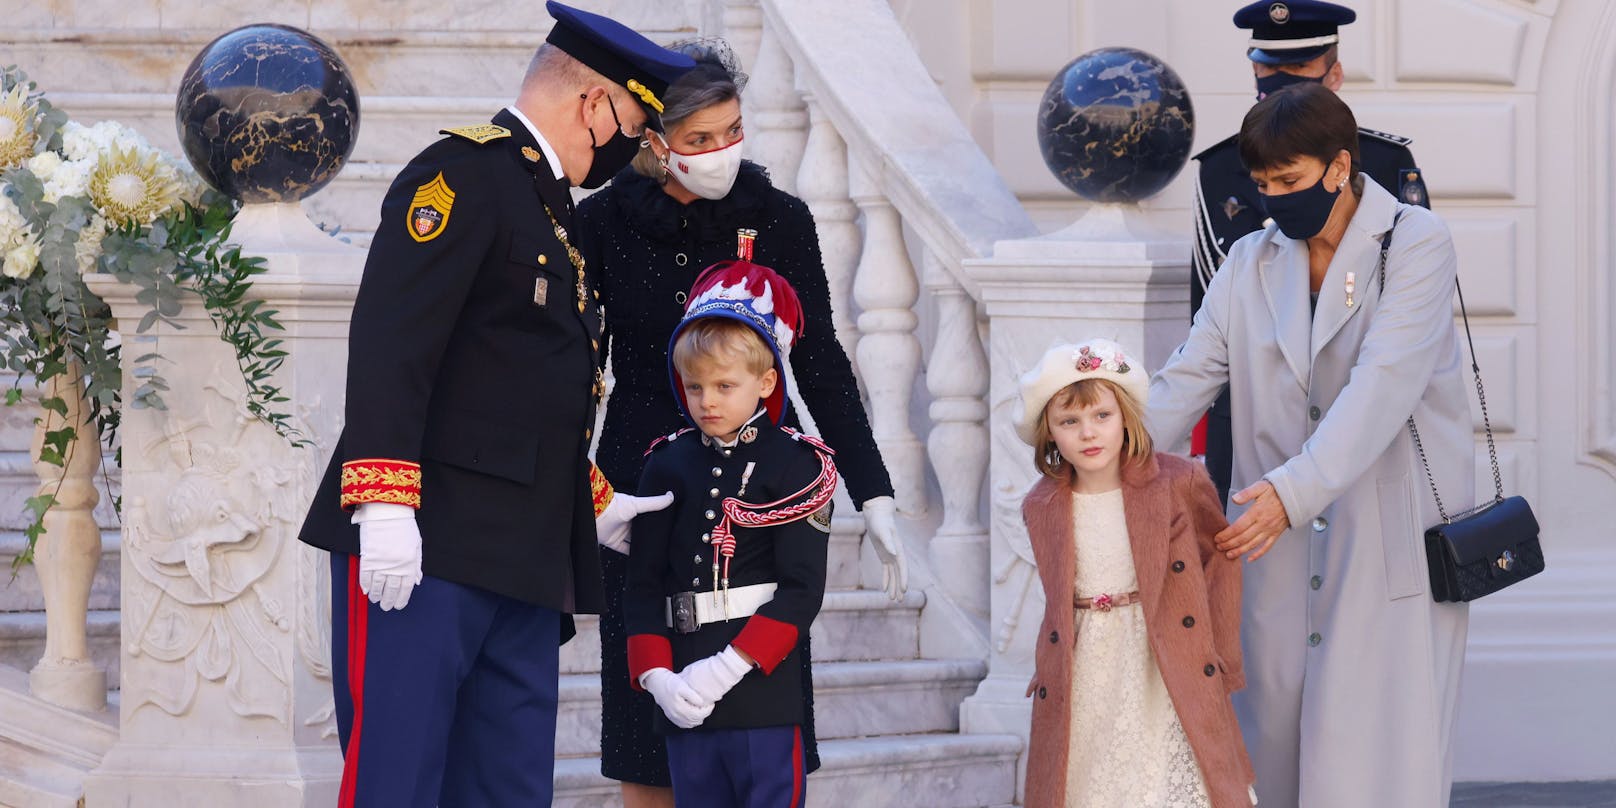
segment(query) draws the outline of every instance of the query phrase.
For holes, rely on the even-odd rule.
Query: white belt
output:
[[[665,624],[683,633],[693,632],[703,625],[751,616],[763,605],[771,601],[778,585],[771,582],[714,591],[687,592],[665,599]]]

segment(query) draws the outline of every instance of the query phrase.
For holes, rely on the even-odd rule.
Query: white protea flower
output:
[[[147,224],[176,207],[180,199],[180,189],[177,175],[172,166],[166,163],[157,152],[150,150],[129,150],[114,148],[110,153],[104,154],[90,175],[89,191],[92,202],[101,214],[117,225],[132,223]]]
[[[0,169],[10,168],[18,165],[33,156],[37,139],[33,121],[38,107],[28,103],[24,87],[19,84],[9,92],[0,95]]]
[[[36,236],[30,232],[26,233],[6,250],[0,268],[0,273],[7,277],[17,279],[26,279],[37,269],[40,250],[40,245]]]

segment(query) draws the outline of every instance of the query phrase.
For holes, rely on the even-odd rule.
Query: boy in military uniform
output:
[[[644,128],[656,125],[660,93],[694,64],[609,19],[550,2],[556,24],[534,57],[516,101],[484,124],[451,129],[404,167],[385,196],[351,319],[344,428],[300,534],[302,541],[331,552],[333,584],[333,679],[337,721],[345,757],[339,805],[396,808],[550,805],[560,645],[571,633],[571,614],[598,612],[602,605],[595,516],[611,493],[591,483],[588,434],[603,388],[597,368],[601,325],[592,276],[569,239],[572,185],[598,186],[633,158]]]
[[[1296,83],[1314,82],[1338,92],[1344,82],[1344,69],[1338,58],[1339,27],[1354,22],[1357,14],[1350,8],[1320,0],[1258,0],[1239,9],[1232,20],[1237,27],[1252,30],[1246,54],[1252,64],[1258,99]],[[1242,237],[1264,227],[1267,216],[1255,185],[1239,158],[1237,137],[1232,135],[1193,157],[1198,166],[1193,207],[1195,237],[1192,254],[1191,315],[1198,311],[1208,284],[1232,245]],[[1405,203],[1429,207],[1424,178],[1409,149],[1410,138],[1359,127],[1360,169]],[[1192,453],[1205,455],[1209,472],[1222,500],[1227,501],[1231,484],[1232,440],[1230,436],[1230,400],[1225,389],[1196,433]]]
[[[830,450],[818,441],[777,425],[785,398],[788,351],[799,329],[801,311],[791,287],[773,271],[744,260],[712,266],[697,280],[670,349],[670,370],[676,395],[688,419],[697,425],[654,442],[639,485],[643,494],[675,493],[673,506],[635,519],[624,601],[630,675],[635,686],[651,692],[660,710],[657,729],[665,734],[676,805],[709,808],[802,805],[806,786],[801,731],[806,711],[797,646],[820,609],[824,591],[835,471]]]

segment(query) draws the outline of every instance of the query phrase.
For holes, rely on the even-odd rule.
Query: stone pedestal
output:
[[[189,301],[178,318],[183,331],[160,323],[145,335],[124,332],[125,356],[161,353],[160,368],[171,386],[166,411],[126,409],[123,422],[122,687],[119,741],[85,783],[89,805],[331,806],[336,803],[341,771],[330,683],[329,567],[326,557],[295,538],[341,422],[348,322],[365,252],[328,237],[312,225],[295,204],[247,206],[237,218],[232,240],[268,260],[268,271],[255,280],[252,295],[279,312],[289,357],[276,375],[296,424],[315,445],[297,449],[247,412],[238,363],[197,300]],[[134,300],[135,289],[103,277],[90,280],[122,324],[136,324],[147,309]],[[126,402],[138,380],[126,375]]]
[[[989,675],[961,708],[962,733],[1028,735],[1031,703],[1024,693],[1033,671],[1033,654],[1044,607],[1042,589],[1020,513],[1022,499],[1036,479],[1031,449],[1016,436],[1014,424],[1019,412],[1018,379],[1051,345],[1093,337],[1113,338],[1155,370],[1187,334],[1188,308],[1189,246],[1183,237],[1152,231],[1136,206],[1097,205],[1070,227],[1046,236],[997,242],[992,258],[968,262],[965,271],[978,286],[990,321],[990,554],[991,596]]]

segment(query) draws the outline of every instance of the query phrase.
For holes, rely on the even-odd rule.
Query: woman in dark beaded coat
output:
[[[835,337],[828,289],[812,214],[801,200],[773,187],[763,167],[739,159],[744,140],[739,94],[745,80],[722,41],[710,39],[673,46],[696,58],[699,66],[665,93],[663,118],[666,139],[650,134],[632,168],[618,175],[610,186],[580,203],[575,221],[588,265],[598,268],[606,314],[606,347],[615,382],[608,400],[595,461],[617,490],[636,491],[648,444],[686,425],[673,396],[667,371],[668,339],[683,314],[686,292],[704,267],[736,257],[738,229],[756,230],[753,260],[777,271],[795,287],[804,311],[804,330],[791,357],[794,382],[822,438],[833,448],[850,496],[863,510],[871,545],[883,562],[888,594],[901,598],[904,574],[890,480],[871,432],[849,360]],[[602,775],[621,781],[625,808],[673,805],[663,741],[652,729],[654,704],[648,694],[630,688],[621,605],[627,557],[602,547],[608,607],[600,622],[602,653]],[[802,734],[809,772],[818,767],[809,692],[810,716]],[[805,686],[812,690],[807,675],[809,639],[801,639]],[[799,420],[789,404],[783,423],[796,426]]]

